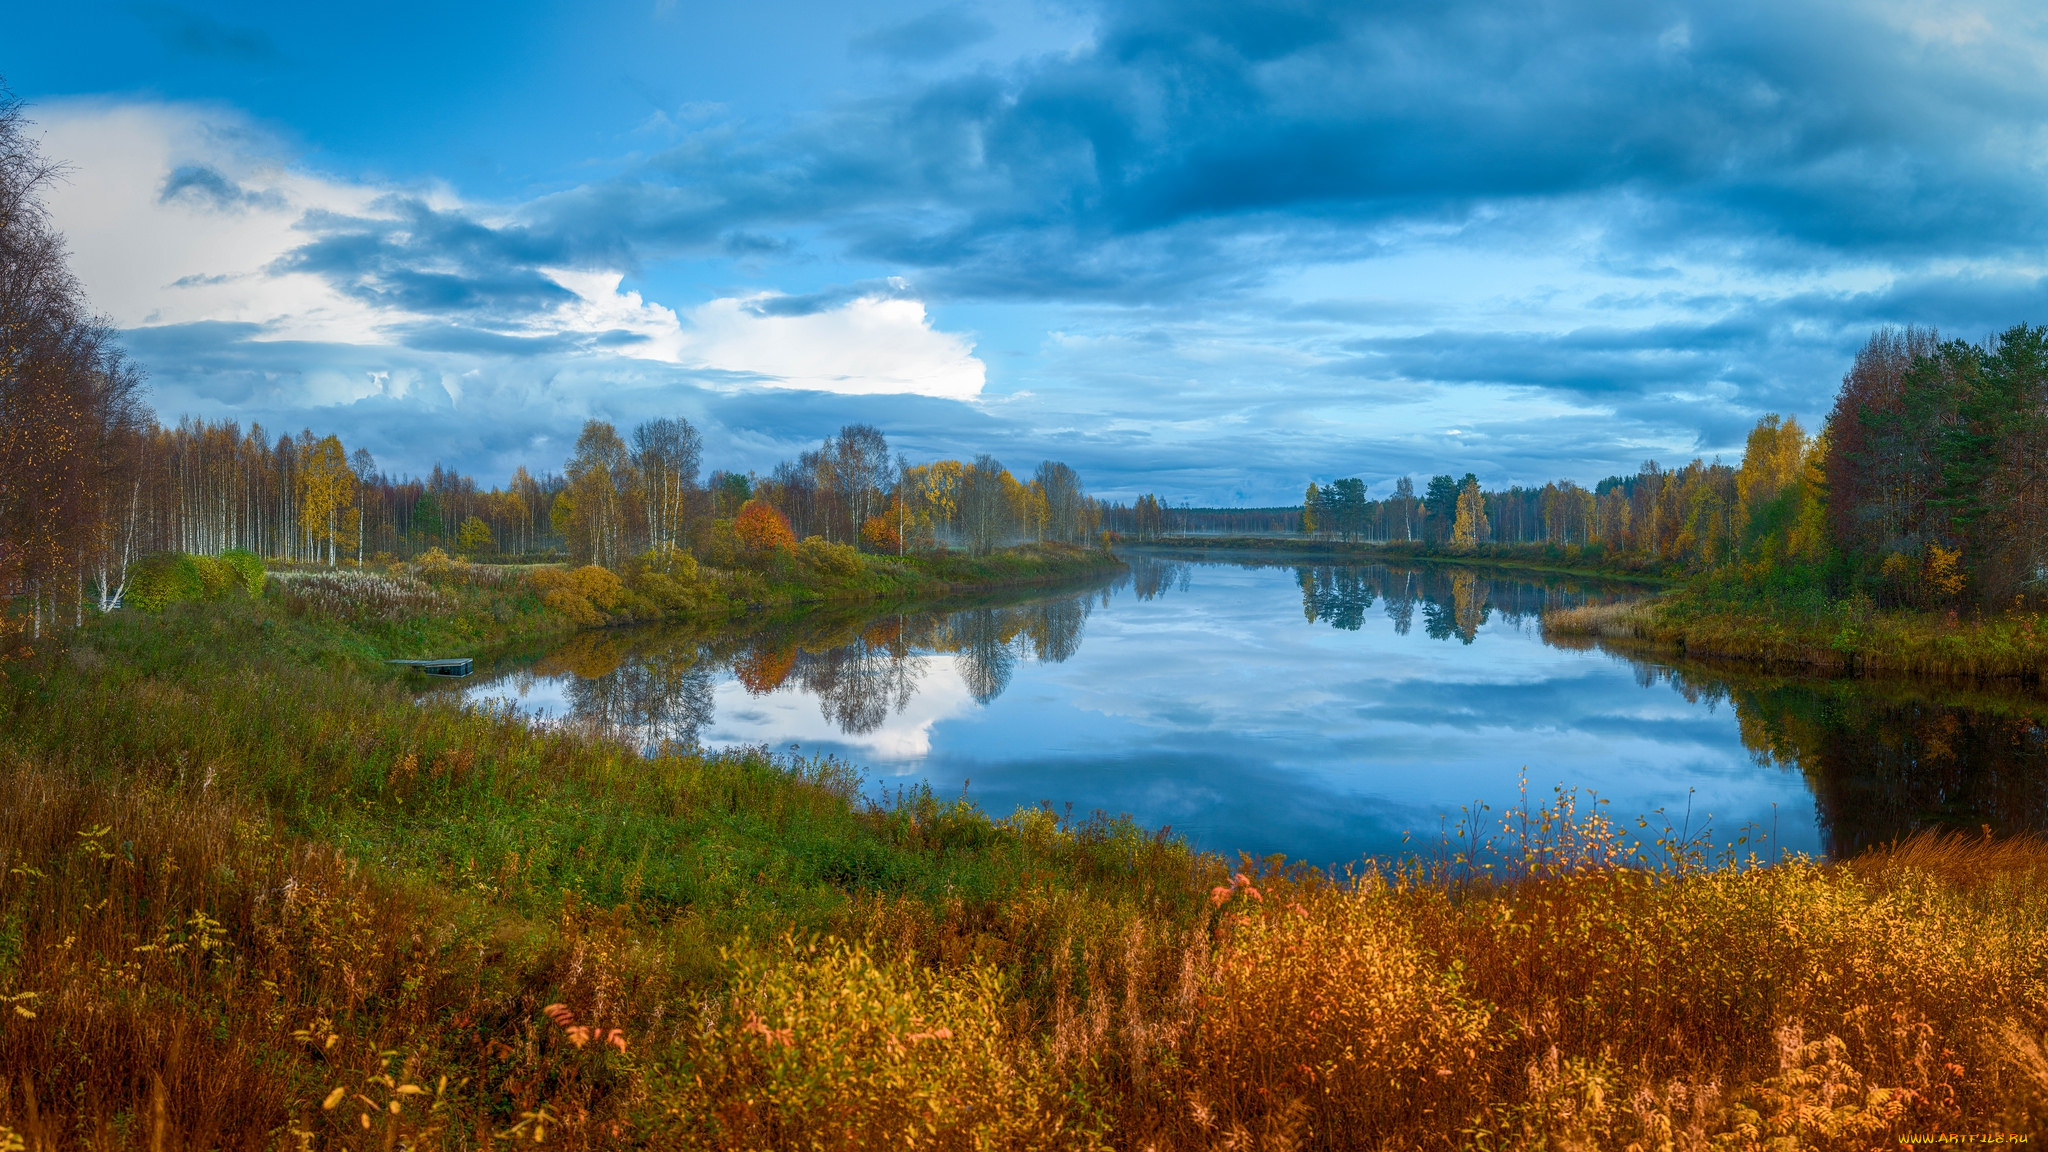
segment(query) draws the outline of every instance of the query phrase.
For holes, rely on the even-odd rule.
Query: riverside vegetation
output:
[[[1822,433],[1809,438],[1796,422],[1768,416],[1751,434],[1740,468],[1730,472],[1734,512],[1722,529],[1679,538],[1667,554],[1691,573],[1682,588],[1645,604],[1578,609],[1545,617],[1547,633],[1672,648],[1694,655],[1851,673],[1885,673],[2038,682],[2048,667],[2048,637],[2040,628],[2048,554],[2042,518],[2048,511],[2048,480],[2037,465],[2048,442],[2048,329],[2019,325],[1978,346],[1913,329],[1879,331],[1856,357]],[[1720,506],[1703,495],[1697,508]]]
[[[70,629],[9,670],[0,698],[0,1125],[25,1147],[240,1147],[1175,1148],[1859,1148],[1942,1131],[2037,1131],[2048,1119],[2048,846],[2032,839],[1920,838],[1838,863],[1707,858],[1701,842],[1668,835],[1648,850],[1571,793],[1498,822],[1480,813],[1431,854],[1337,878],[1275,860],[1226,862],[1116,819],[1025,809],[1002,819],[922,791],[872,805],[848,764],[750,752],[634,751],[596,734],[535,730],[507,715],[419,697],[378,660],[398,646],[503,635],[565,616],[545,578],[431,558],[387,577],[403,589],[371,599],[294,575]]]

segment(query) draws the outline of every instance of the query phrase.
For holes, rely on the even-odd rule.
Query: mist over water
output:
[[[1509,810],[1567,787],[1596,794],[1619,823],[1701,830],[1725,845],[1746,830],[1770,851],[1845,852],[1932,824],[2016,830],[2048,827],[2048,736],[2026,701],[1994,710],[1865,682],[1769,677],[1655,661],[1587,645],[1546,643],[1537,624],[1542,610],[1643,595],[1632,586],[1571,579],[1500,578],[1457,567],[1213,562],[1135,555],[1128,573],[1098,586],[886,615],[821,611],[795,622],[724,630],[644,629],[582,634],[541,659],[464,686],[464,698],[607,733],[640,747],[763,745],[862,764],[875,799],[924,784],[943,796],[964,794],[998,817],[1026,805],[1131,816],[1147,827],[1169,826],[1210,851],[1284,854],[1321,865],[1429,848],[1471,812],[1490,828]]]

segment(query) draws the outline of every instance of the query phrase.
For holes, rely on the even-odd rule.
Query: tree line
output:
[[[164,426],[141,400],[142,373],[124,357],[109,323],[93,315],[40,195],[63,169],[39,155],[17,101],[0,95],[0,599],[14,610],[0,615],[0,627],[25,626],[32,634],[120,604],[139,560],[159,553],[248,554],[243,558],[328,565],[387,563],[436,549],[474,556],[565,557],[614,569],[649,551],[707,552],[726,527],[750,512],[792,542],[805,536],[893,555],[954,548],[980,553],[1019,539],[1084,543],[1098,532],[1102,512],[1068,464],[1045,460],[1024,480],[987,455],[912,465],[871,425],[853,425],[763,476],[720,471],[700,479],[703,437],[685,418],[654,418],[623,433],[605,421],[587,421],[560,473],[516,470],[503,486],[489,487],[437,463],[426,477],[388,475],[366,448],[306,430],[294,435],[192,418]]]
[[[1647,460],[1635,474],[1605,478],[1590,490],[1567,478],[1545,484],[1485,491],[1474,474],[1432,476],[1418,493],[1411,478],[1400,477],[1386,498],[1371,499],[1359,478],[1340,479],[1328,485],[1310,485],[1298,516],[1299,531],[1316,537],[1386,543],[1407,541],[1466,550],[1490,543],[1532,543],[1585,547],[1665,559],[1711,556],[1725,551],[1733,530],[1735,467],[1697,459],[1676,469]]]
[[[1643,563],[1898,605],[2003,605],[2048,594],[2048,328],[2020,324],[1979,343],[1943,338],[1932,328],[1882,327],[1857,352],[1820,431],[1811,435],[1795,418],[1766,415],[1751,429],[1739,465],[1698,459],[1674,469],[1646,461],[1634,475],[1609,477],[1588,490],[1569,480],[1487,492],[1473,475],[1435,475],[1419,493],[1404,476],[1383,499],[1371,499],[1356,477],[1307,487],[1297,530],[1320,537],[1477,550],[1489,545],[1538,544],[1576,549],[1587,559]]]

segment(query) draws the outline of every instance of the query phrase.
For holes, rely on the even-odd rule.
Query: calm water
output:
[[[1722,840],[1753,824],[1786,850],[1843,851],[1933,822],[2015,829],[2048,823],[2048,747],[2029,703],[1989,713],[1908,692],[1835,681],[1801,682],[1643,663],[1603,651],[1546,644],[1536,624],[1542,608],[1636,596],[1627,586],[1484,578],[1457,569],[1181,562],[1139,556],[1128,574],[1098,587],[904,616],[815,616],[793,625],[724,634],[654,629],[583,635],[534,664],[499,671],[461,689],[471,702],[502,701],[539,721],[593,724],[640,743],[791,746],[864,764],[875,796],[923,782],[944,795],[964,793],[998,816],[1032,803],[1129,814],[1147,826],[1169,825],[1204,848],[1339,862],[1401,850],[1404,833],[1427,845],[1466,808],[1500,811],[1561,786],[1597,792],[1624,821],[1662,809],[1674,825],[1710,823]]]

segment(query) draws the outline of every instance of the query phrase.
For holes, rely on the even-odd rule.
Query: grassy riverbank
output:
[[[1653,584],[1675,582],[1679,571],[1672,565],[1650,561],[1636,555],[1612,553],[1596,545],[1587,547],[1538,544],[1506,544],[1482,543],[1463,550],[1417,541],[1371,542],[1294,537],[1240,536],[1236,537],[1169,536],[1137,546],[1183,552],[1216,553],[1290,559],[1308,559],[1326,563],[1380,563],[1416,561],[1490,569],[1618,578]]]
[[[576,1147],[1436,1147],[1854,1147],[1940,1131],[2031,1130],[2048,1118],[2048,849],[2031,840],[1925,842],[1847,863],[1711,869],[1686,845],[1658,863],[1630,859],[1615,832],[1568,810],[1499,832],[1491,874],[1448,866],[1335,884],[1312,873],[1229,864],[1122,822],[1024,811],[1002,819],[922,793],[883,809],[861,802],[848,765],[746,754],[639,756],[612,744],[418,699],[360,654],[391,633],[269,597],[113,616],[9,672],[0,700],[0,1123],[44,1146],[252,1148],[297,1145],[464,1148],[533,1140]]]
[[[1826,599],[1815,595],[1787,595],[1726,589],[1702,583],[1635,604],[1586,607],[1549,613],[1542,618],[1545,635],[1556,638],[1577,636],[1702,658],[1736,660],[1758,665],[1845,674],[1891,674],[1984,680],[2039,681],[2048,667],[2048,632],[2038,611],[2016,610],[1966,616],[1944,611],[1878,608],[1867,598]]]
[[[331,623],[329,634],[341,651],[365,660],[439,656],[537,643],[585,628],[672,620],[717,623],[817,606],[923,601],[987,591],[1059,584],[1119,571],[1124,565],[1109,553],[1057,544],[1032,544],[977,557],[960,553],[886,558],[809,540],[797,550],[761,555],[749,565],[715,569],[682,555],[643,557],[618,572],[558,565],[506,566],[472,564],[438,554],[387,569],[299,570],[272,574],[269,594],[289,615]]]

